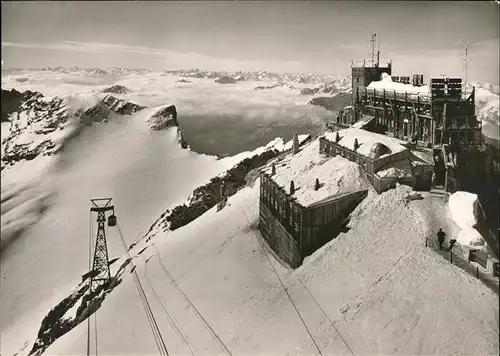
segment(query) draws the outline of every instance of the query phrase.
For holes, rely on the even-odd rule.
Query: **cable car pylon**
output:
[[[93,259],[92,270],[93,274],[90,279],[90,290],[95,291],[97,287],[109,281],[111,276],[110,273],[108,253],[105,227],[106,219],[109,227],[116,226],[116,217],[114,213],[114,207],[111,203],[112,198],[101,198],[97,199],[91,199],[92,206],[89,211],[97,213],[97,223],[98,225]],[[111,215],[106,218],[106,213],[111,211]]]

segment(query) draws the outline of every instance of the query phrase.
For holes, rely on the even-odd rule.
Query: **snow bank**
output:
[[[419,87],[408,84],[401,83],[397,82],[393,82],[391,76],[383,72],[381,81],[375,81],[370,83],[367,87],[369,89],[380,89],[393,90],[412,93],[429,94],[430,88],[428,85],[419,86]]]
[[[359,165],[340,156],[324,158],[319,152],[319,140],[315,141],[307,145],[297,154],[288,156],[282,161],[276,164],[276,173],[272,178],[279,186],[283,186],[288,192],[290,183],[293,179],[296,191],[294,195],[298,203],[305,207],[327,198],[343,194],[350,193],[368,188],[367,184],[364,180]],[[316,178],[318,179],[321,186],[316,192],[314,189]],[[271,173],[270,167],[266,172]]]
[[[332,132],[325,133],[325,138],[334,143],[337,131],[340,137],[339,145],[354,151],[354,139],[356,138],[360,146],[356,152],[367,157],[369,155],[372,148],[375,143],[381,143],[388,147],[393,154],[400,152],[406,149],[404,141],[386,136],[370,132],[362,129],[354,128],[350,128]]]
[[[379,171],[376,174],[380,177],[390,177],[401,178],[408,177],[412,176],[412,175],[411,171],[406,170],[395,167],[392,167],[387,169]]]
[[[449,209],[452,215],[453,219],[461,229],[465,229],[474,227],[477,223],[478,195],[471,193],[462,191],[458,191],[450,196],[449,201]]]

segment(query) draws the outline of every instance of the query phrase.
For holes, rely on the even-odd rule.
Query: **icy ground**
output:
[[[372,193],[354,212],[350,230],[317,251],[295,272],[282,266],[269,255],[323,355],[368,355],[372,354],[431,355],[497,355],[499,350],[498,335],[498,296],[476,279],[450,263],[425,246],[424,241],[433,231],[432,222],[422,218],[421,207],[429,214],[438,214],[442,206],[426,199],[405,204],[404,199],[410,189],[402,186],[378,196]],[[168,234],[159,234],[141,256],[138,269],[171,354],[189,354],[189,347],[197,354],[224,354],[226,346],[233,355],[317,355],[316,349],[273,272],[259,242],[260,236],[257,230],[259,183],[248,187],[229,199],[227,207],[218,213],[213,209],[188,225]],[[155,345],[132,281],[129,277],[109,299],[98,313],[99,349],[100,354],[155,354]],[[82,324],[47,350],[48,354],[84,354],[86,342],[86,327]],[[167,306],[187,345],[170,324],[160,302]],[[195,312],[195,307],[225,345],[219,343]],[[142,244],[135,251],[144,249]]]

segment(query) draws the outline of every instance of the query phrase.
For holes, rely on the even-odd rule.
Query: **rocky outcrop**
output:
[[[227,172],[224,176],[212,178],[209,183],[194,190],[187,205],[185,204],[177,206],[171,211],[167,210],[156,223],[165,231],[168,229],[174,230],[183,226],[191,222],[216,205],[220,199],[220,192],[222,183],[225,186],[226,196],[232,196],[240,189],[245,186],[247,174],[254,169],[263,165],[269,160],[282,153],[277,150],[271,150],[244,160]],[[151,226],[150,231],[155,227]]]
[[[129,93],[129,89],[127,87],[120,85],[114,85],[102,91],[105,93],[124,94],[125,94]]]
[[[236,82],[236,80],[231,77],[227,76],[223,76],[215,80],[216,83],[223,84],[235,84]]]
[[[148,124],[151,129],[158,131],[173,127],[177,127],[178,141],[182,148],[186,149],[189,147],[183,136],[177,120],[177,113],[175,105],[171,105],[165,107],[161,109],[153,115],[148,119]]]
[[[30,355],[41,355],[52,343],[84,321],[99,309],[104,301],[108,294],[122,282],[121,278],[132,259],[126,259],[114,276],[88,293],[89,285],[87,281],[83,278],[82,282],[77,286],[76,290],[50,310],[46,316],[42,321],[37,338],[29,354]],[[70,309],[74,308],[78,303],[78,307],[74,316],[66,315]]]
[[[12,103],[20,97],[22,101],[15,112],[11,117],[11,125],[10,134],[2,142],[3,149],[2,162],[2,169],[21,160],[31,160],[40,155],[50,155],[54,153],[57,148],[54,142],[50,137],[52,132],[63,128],[68,118],[66,111],[66,104],[61,98],[55,97],[49,101],[43,100],[43,95],[37,92],[27,92],[23,93],[19,97],[19,92],[11,91],[14,96]],[[28,142],[22,137],[24,135],[31,135],[39,139]]]
[[[92,123],[106,121],[113,112],[120,115],[131,115],[139,111],[143,110],[146,106],[141,106],[115,97],[111,95],[107,95],[100,103],[93,107],[85,111],[80,117],[80,122],[86,125],[91,125]]]
[[[9,117],[12,113],[19,112],[22,104],[27,101],[31,100],[36,97],[42,97],[43,95],[38,92],[26,91],[22,93],[14,89],[10,90],[10,91],[2,89],[1,100],[1,122],[10,121]]]
[[[225,174],[213,178],[206,184],[195,189],[190,196],[187,203],[175,207],[174,209],[165,211],[155,223],[150,227],[148,232],[144,237],[147,241],[152,237],[155,231],[164,231],[177,229],[189,223],[197,218],[216,205],[221,199],[221,187],[223,184],[226,198],[235,194],[241,189],[248,184],[249,180],[257,178],[256,169],[263,166],[270,160],[284,153],[283,151],[272,148],[264,152],[245,159],[226,172]],[[310,140],[310,136],[306,139],[300,142],[301,146]],[[135,247],[134,243],[130,248]]]
[[[351,99],[351,95],[346,93],[339,93],[332,97],[317,97],[312,99],[307,105],[314,105],[323,107],[331,111],[336,111],[340,110],[346,106],[350,104]]]

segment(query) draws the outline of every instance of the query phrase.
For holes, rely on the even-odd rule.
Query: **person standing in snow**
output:
[[[437,233],[438,241],[440,250],[442,250],[442,246],[444,242],[446,234],[440,227],[439,230]]]

